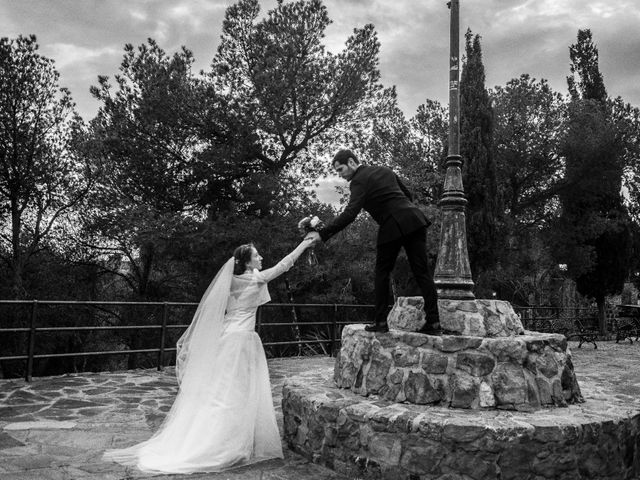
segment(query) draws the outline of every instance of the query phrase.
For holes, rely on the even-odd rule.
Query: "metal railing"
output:
[[[564,333],[573,328],[577,320],[586,326],[597,329],[597,311],[591,308],[575,307],[519,306],[513,305],[514,311],[518,314],[525,329],[529,330],[554,333]]]
[[[162,370],[165,365],[165,354],[175,352],[176,348],[166,346],[168,332],[173,329],[185,329],[190,325],[183,323],[169,323],[169,309],[190,307],[195,310],[198,304],[189,302],[125,302],[103,301],[49,301],[27,300],[0,300],[0,307],[8,305],[29,307],[27,326],[0,328],[0,337],[10,333],[26,333],[26,353],[14,355],[0,356],[0,361],[26,361],[24,375],[25,381],[31,381],[34,369],[34,360],[101,356],[106,355],[129,355],[141,353],[148,354],[157,353],[156,361],[158,370]],[[342,327],[346,324],[363,322],[345,321],[340,319],[340,314],[347,309],[373,309],[374,305],[333,304],[270,303],[258,308],[256,320],[256,331],[260,336],[267,329],[278,327],[324,326],[329,328],[328,338],[302,340],[299,336],[296,340],[262,342],[264,347],[300,345],[328,344],[328,354],[334,356],[340,340]],[[141,348],[113,350],[79,351],[60,353],[36,353],[36,339],[39,333],[111,331],[122,331],[124,330],[147,331],[160,331],[158,347],[152,348]],[[62,306],[90,307],[111,314],[106,307],[131,307],[161,308],[158,322],[150,325],[89,325],[67,326],[44,326],[38,324],[39,312],[43,306]],[[265,323],[263,319],[265,310],[284,308],[288,310],[296,308],[309,308],[329,310],[330,319],[326,321],[296,322],[271,322]]]
[[[7,334],[26,334],[22,353],[0,356],[0,361],[27,361],[23,376],[27,382],[32,380],[35,360],[91,357],[117,355],[156,354],[155,364],[160,371],[166,364],[166,355],[177,351],[174,346],[168,347],[168,336],[170,331],[187,329],[188,323],[170,323],[170,311],[188,308],[194,311],[198,304],[191,302],[146,302],[23,300],[0,300],[0,307],[13,306],[27,307],[29,311],[19,316],[22,326],[0,328],[0,339]],[[374,305],[333,304],[268,303],[258,308],[256,322],[256,331],[263,339],[264,347],[277,347],[298,346],[298,354],[303,345],[321,345],[324,352],[333,357],[341,340],[342,326],[353,323],[362,323],[362,319],[344,321],[345,312],[349,309],[372,310]],[[63,353],[46,353],[38,352],[36,340],[41,333],[92,332],[109,331],[160,332],[155,348],[128,348],[87,351],[70,351]],[[149,315],[154,321],[150,324],[122,324],[122,318],[115,324],[59,326],[59,320],[64,314],[49,314],[54,325],[42,325],[42,308],[55,306],[87,307],[107,315],[118,315],[108,307],[125,307],[129,309],[139,307],[160,309],[159,315]],[[594,309],[582,308],[533,307],[514,306],[514,310],[519,314],[525,329],[530,330],[565,333],[567,326],[577,318],[589,324],[596,320]],[[288,314],[294,309],[318,309],[328,311],[320,317],[328,319],[323,321],[288,321],[264,322],[265,311],[285,308],[289,317],[298,318]],[[294,340],[264,341],[270,330],[274,331],[279,327],[295,328]],[[300,327],[325,327],[325,338],[302,339],[299,333]],[[182,316],[191,320],[192,313],[184,312]],[[0,326],[5,323],[0,316]]]

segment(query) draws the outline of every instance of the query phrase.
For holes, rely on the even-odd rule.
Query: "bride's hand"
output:
[[[318,232],[309,232],[305,237],[303,241],[303,242],[307,243],[307,248],[314,246],[315,244],[320,242],[321,240],[320,236]]]

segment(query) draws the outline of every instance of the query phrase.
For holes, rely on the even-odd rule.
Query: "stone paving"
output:
[[[249,480],[335,480],[348,478],[306,460],[285,448],[285,458],[216,474],[170,475],[152,475],[101,460],[104,450],[131,445],[149,437],[159,424],[170,407],[177,388],[172,368],[162,372],[143,370],[112,373],[91,373],[39,378],[28,384],[21,380],[0,380],[0,480],[132,479],[151,478],[183,479],[187,478]],[[576,348],[578,343],[570,342],[576,373],[580,382],[616,386],[613,391],[607,388],[591,392],[598,400],[613,394],[620,401],[629,402],[629,411],[637,411],[640,401],[640,343],[599,342],[597,351],[590,347]],[[270,359],[269,365],[278,422],[282,432],[282,414],[281,410],[282,388],[285,379],[294,376],[302,378],[332,371],[334,358],[320,356]]]
[[[88,479],[111,480],[119,479],[128,480],[148,478],[234,480],[337,480],[346,478],[326,468],[314,464],[285,448],[285,459],[269,461],[220,473],[183,475],[166,475],[150,474],[102,460],[104,450],[132,445],[150,437],[162,420],[172,404],[177,388],[173,367],[161,372],[154,370],[140,370],[112,373],[106,372],[36,378],[29,384],[20,379],[0,380],[0,480],[83,480]],[[334,358],[320,356],[273,359],[268,360],[277,419],[282,432],[282,414],[281,409],[282,387],[286,377],[333,366]]]

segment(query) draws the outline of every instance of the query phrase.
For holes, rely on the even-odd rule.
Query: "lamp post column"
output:
[[[448,4],[450,11],[450,64],[449,87],[449,143],[443,194],[439,202],[442,212],[442,221],[439,250],[434,275],[434,279],[440,299],[474,299],[472,278],[468,255],[465,219],[465,206],[467,202],[464,192],[461,170],[462,160],[459,152],[460,134],[460,108],[459,89],[460,79],[459,56],[459,0],[451,0]]]

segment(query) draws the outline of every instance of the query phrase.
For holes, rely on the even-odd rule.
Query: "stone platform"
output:
[[[516,410],[532,410],[547,406],[562,406],[583,401],[575,374],[566,338],[559,334],[533,332],[511,337],[487,337],[452,335],[433,336],[397,330],[382,334],[367,333],[361,325],[346,325],[342,334],[342,345],[336,360],[334,378],[336,386],[349,389],[353,392],[365,396],[374,394],[385,400],[421,404],[436,404],[449,407],[478,409],[493,408]]]
[[[640,355],[635,345],[628,345],[626,350],[604,344],[597,350],[580,350],[576,365],[585,402],[561,408],[546,408],[531,412],[487,410],[452,409],[444,407],[391,402],[373,395],[365,397],[335,386],[331,368],[286,380],[283,393],[284,437],[290,448],[351,478],[422,480],[474,480],[489,479],[512,480],[630,480],[640,478],[640,373],[637,362],[627,362],[631,355]]]

